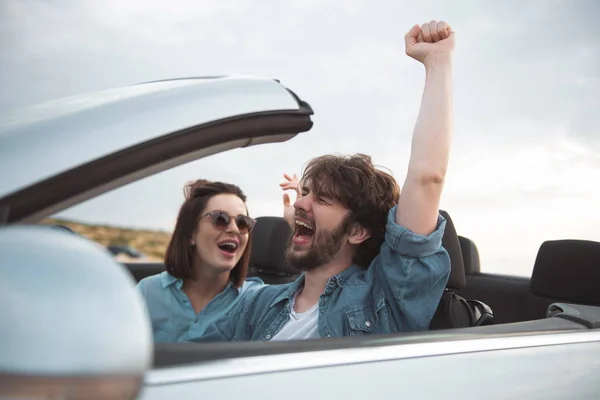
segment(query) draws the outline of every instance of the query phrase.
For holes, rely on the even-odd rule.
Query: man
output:
[[[432,21],[421,26],[415,25],[405,36],[406,54],[425,65],[426,79],[421,108],[414,131],[408,172],[401,194],[394,179],[372,165],[370,157],[360,154],[347,157],[325,155],[309,162],[299,183],[301,194],[294,205],[293,236],[286,252],[287,262],[305,272],[294,283],[264,287],[229,314],[208,328],[203,337],[192,339],[201,341],[224,340],[289,340],[424,330],[428,328],[449,277],[450,259],[441,242],[446,221],[439,213],[439,203],[448,163],[452,127],[451,94],[451,57],[454,46],[454,34],[445,22]]]

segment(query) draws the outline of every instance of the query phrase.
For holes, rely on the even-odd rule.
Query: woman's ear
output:
[[[196,246],[196,242],[195,240],[197,233],[198,227],[196,227],[192,233],[189,239],[189,243],[192,247]]]

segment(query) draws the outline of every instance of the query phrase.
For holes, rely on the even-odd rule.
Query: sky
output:
[[[600,241],[600,100],[600,23],[600,3],[592,0],[477,1],[329,0],[172,0],[168,1],[2,0],[0,6],[0,109],[12,109],[61,97],[159,79],[199,75],[248,74],[276,78],[311,104],[315,111],[313,130],[289,141],[234,150],[189,163],[122,187],[62,212],[58,216],[89,222],[171,230],[183,198],[182,189],[185,182],[204,177],[237,183],[247,193],[251,216],[282,215],[282,194],[278,185],[284,172],[299,173],[309,158],[326,153],[368,153],[377,164],[388,167],[402,185],[408,162],[411,134],[417,116],[424,79],[424,67],[404,54],[404,35],[413,25],[434,19],[448,21],[457,34],[454,67],[454,140],[441,207],[449,212],[459,233],[474,240],[479,248],[483,272],[529,276],[542,241],[568,238]]]

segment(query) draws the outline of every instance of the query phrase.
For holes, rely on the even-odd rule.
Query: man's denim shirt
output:
[[[319,301],[319,312],[318,329],[321,337],[350,336],[374,333],[386,333],[427,330],[450,276],[450,257],[441,244],[446,221],[439,213],[436,230],[427,236],[418,235],[395,223],[396,206],[389,211],[384,243],[379,254],[366,270],[354,264],[339,274],[330,278]],[[304,281],[304,274],[290,284],[264,286],[238,304],[228,315],[219,319],[208,327],[202,336],[189,339],[193,341],[225,341],[270,340],[288,322],[293,297]]]
[[[144,298],[152,325],[154,342],[181,342],[202,335],[207,327],[216,320],[231,311],[246,296],[250,295],[265,284],[258,278],[248,278],[238,290],[231,282],[198,313],[194,311],[187,295],[182,290],[183,281],[165,272],[142,279],[136,287]]]

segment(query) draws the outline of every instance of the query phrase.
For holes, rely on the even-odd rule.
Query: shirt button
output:
[[[371,322],[370,321],[366,321],[365,324],[366,327],[370,327],[371,326]]]
[[[269,334],[268,333],[265,337],[266,340],[270,340],[271,339],[271,335]]]

